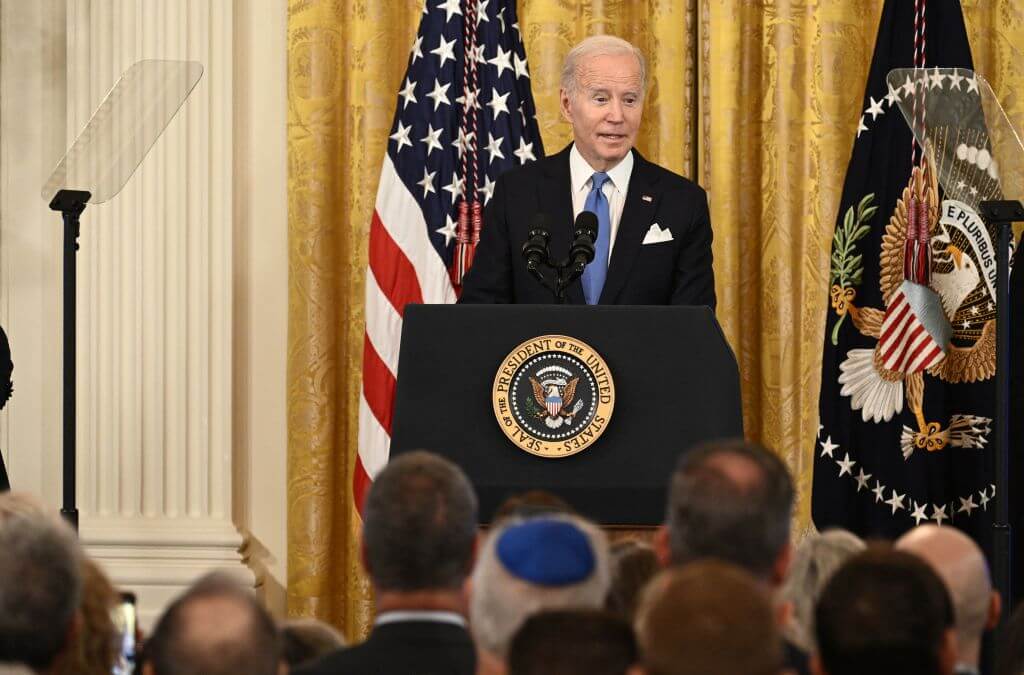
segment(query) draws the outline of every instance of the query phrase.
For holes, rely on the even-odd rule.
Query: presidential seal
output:
[[[492,395],[494,413],[503,432],[516,446],[529,453],[546,458],[566,457],[582,451],[594,443],[606,429],[613,411],[615,395],[613,379],[606,363],[594,349],[582,341],[564,335],[547,335],[530,339],[517,346],[502,362],[494,380]]]

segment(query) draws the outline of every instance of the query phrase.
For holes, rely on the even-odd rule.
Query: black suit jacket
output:
[[[615,239],[600,304],[701,305],[716,307],[711,247],[712,237],[706,194],[699,186],[644,159],[635,149],[634,162],[623,211]],[[551,259],[560,260],[567,256],[572,242],[573,214],[569,160],[571,145],[559,153],[500,175],[484,214],[484,224],[472,268],[464,279],[460,303],[553,303],[552,294],[530,275],[520,252],[536,213],[546,213],[549,222]],[[641,244],[653,224],[671,230],[673,241],[645,245]],[[568,302],[585,304],[581,283],[577,280],[567,289]]]
[[[474,675],[476,668],[476,652],[471,637],[465,629],[454,624],[428,621],[404,621],[375,626],[366,642],[333,652],[311,664],[295,669],[294,674],[301,675]]]

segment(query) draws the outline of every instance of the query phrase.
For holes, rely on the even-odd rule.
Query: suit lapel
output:
[[[635,163],[627,191],[624,207],[615,239],[605,283],[600,298],[599,304],[613,304],[626,282],[645,235],[655,216],[657,204],[660,195],[656,192],[657,175],[649,169],[649,164],[638,152],[634,151]],[[645,200],[645,196],[651,199]]]
[[[573,228],[573,211],[569,162],[571,144],[562,151],[551,157],[545,168],[546,179],[539,187],[539,205],[549,205],[550,210],[548,214],[551,237],[549,247],[551,259],[555,261],[564,260],[568,255],[572,240]],[[585,304],[581,284],[578,279],[567,288],[567,301],[573,304]]]

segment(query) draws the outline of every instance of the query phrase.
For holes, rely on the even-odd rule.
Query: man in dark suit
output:
[[[811,659],[812,672],[817,675],[953,675],[957,654],[953,606],[943,582],[925,562],[913,554],[880,546],[860,553],[847,560],[826,583],[816,606],[814,627],[817,651]]]
[[[581,279],[568,286],[567,301],[579,304],[668,304],[716,306],[711,247],[712,235],[705,191],[699,186],[644,159],[633,147],[642,116],[645,85],[645,65],[642,53],[626,41],[610,36],[594,36],[583,41],[568,53],[562,72],[561,111],[573,128],[574,142],[561,152],[501,175],[485,208],[484,223],[473,266],[465,278],[460,303],[552,303],[552,294],[529,274],[520,251],[537,214],[545,214],[550,232],[550,259],[562,260],[569,254],[575,218],[584,210],[594,212],[599,223],[594,262],[588,264]]]
[[[472,675],[476,668],[475,647],[466,628],[467,598],[464,582],[472,567],[476,550],[477,500],[471,484],[459,468],[440,457],[424,452],[409,452],[392,459],[374,481],[364,505],[362,541],[364,564],[374,587],[377,617],[369,638],[361,644],[339,650],[295,671],[298,675],[413,673],[420,675]]]
[[[10,397],[13,390],[12,376],[13,368],[9,343],[6,334],[0,326],[0,410],[3,409]],[[10,490],[10,484],[2,456],[0,456],[0,492]]]
[[[792,555],[790,532],[795,489],[787,467],[777,455],[757,444],[741,440],[723,440],[695,447],[681,456],[669,485],[667,523],[655,535],[655,549],[665,566],[682,566],[701,559],[716,559],[731,563],[748,572],[774,594],[786,580]],[[788,641],[784,643],[786,666],[800,675],[808,672],[807,655]]]

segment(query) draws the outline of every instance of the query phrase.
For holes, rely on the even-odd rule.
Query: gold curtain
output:
[[[644,50],[649,60],[649,90],[639,148],[648,158],[701,182],[710,194],[720,321],[740,363],[747,435],[777,449],[793,469],[800,491],[796,528],[808,527],[812,444],[817,431],[817,402],[832,229],[855,131],[882,2],[878,0],[519,0],[519,15],[545,147],[552,153],[569,141],[570,129],[558,116],[557,95],[560,63],[569,47],[587,34],[605,32],[625,36]],[[397,92],[422,9],[421,0],[289,0],[289,180],[288,527],[289,613],[327,618],[355,639],[365,633],[369,617],[369,594],[358,556],[358,518],[352,509],[351,476],[357,441],[367,232]],[[1024,12],[1010,0],[962,0],[979,73],[986,73],[1019,128],[1024,120],[1024,60],[1017,46],[1024,43]]]

